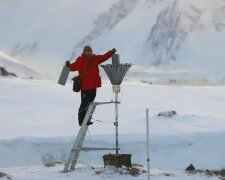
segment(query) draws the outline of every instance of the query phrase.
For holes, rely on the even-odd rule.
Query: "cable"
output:
[[[77,113],[77,115],[85,110],[87,110],[89,107],[89,105]]]
[[[77,111],[79,112],[74,114],[78,116],[80,115],[78,114],[86,110],[87,111],[89,107],[89,104],[88,106],[84,108],[80,111]],[[73,117],[73,116],[72,115],[72,117]]]
[[[114,122],[108,122],[100,120],[93,118],[91,118],[97,122],[101,123],[110,124],[114,124]]]
[[[89,129],[88,128],[88,133],[91,144],[92,148],[93,147],[93,143],[90,133]],[[99,154],[96,150],[94,150],[97,155],[100,159],[104,161],[104,160]]]

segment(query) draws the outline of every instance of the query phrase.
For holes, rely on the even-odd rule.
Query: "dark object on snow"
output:
[[[225,169],[222,169],[219,171],[221,176],[224,177],[225,177]]]
[[[172,174],[168,173],[161,173],[165,176],[172,176]]]
[[[158,113],[158,116],[171,117],[176,115],[177,114],[176,111],[164,111],[166,112],[162,112]]]
[[[104,165],[107,166],[114,166],[118,168],[119,167],[126,166],[124,167],[130,168],[132,167],[131,162],[131,154],[107,154],[109,155],[104,155],[103,157],[104,161]]]
[[[192,165],[194,164],[190,164],[185,170],[186,171],[195,171],[196,170],[194,166]]]
[[[147,84],[152,85],[153,83],[149,81],[145,80],[140,80],[141,82]]]
[[[113,173],[117,173],[121,175],[130,175],[135,177],[141,174],[146,173],[147,173],[147,172],[142,165],[138,165],[132,164],[132,168],[122,167],[123,168],[118,168],[116,169],[112,168],[113,172]],[[98,170],[94,172],[98,175],[100,175],[100,174],[105,172],[105,168],[104,170]],[[93,169],[95,169],[94,167]]]
[[[171,84],[176,84],[177,82],[178,81],[174,79],[170,79],[169,82]]]
[[[188,173],[195,174],[199,173],[200,174],[202,175],[203,174],[209,177],[218,177],[218,179],[222,179],[224,180],[225,178],[225,169],[217,170],[208,170],[210,169],[202,170],[196,170],[194,166],[192,165],[194,164],[190,164],[186,169],[185,171]]]
[[[209,176],[217,176],[222,178],[220,179],[224,179],[225,175],[225,169],[217,170],[207,170],[209,169],[205,170],[205,174]]]
[[[57,161],[55,162],[49,162],[44,164],[44,166],[48,167],[52,167],[56,165],[57,164],[63,164],[63,162],[59,162]]]
[[[129,171],[132,176],[136,176],[142,174],[143,173],[147,173],[147,170],[144,169],[143,165],[137,164],[132,164],[132,168],[129,169]]]
[[[0,67],[0,75],[5,76],[12,76],[16,77],[18,76],[14,73],[8,72],[4,67]]]
[[[6,177],[7,179],[11,180],[12,178],[12,176],[2,172],[0,172],[0,178]]]

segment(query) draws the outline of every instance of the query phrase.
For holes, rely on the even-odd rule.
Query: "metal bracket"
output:
[[[118,126],[118,122],[114,122],[114,125],[117,126]]]

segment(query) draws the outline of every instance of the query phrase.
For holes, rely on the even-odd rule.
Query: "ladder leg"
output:
[[[86,125],[89,119],[93,113],[96,106],[94,103],[91,103],[85,116],[84,120],[76,138],[75,142],[74,143],[71,151],[66,163],[65,164],[64,170],[61,172],[67,172],[71,170],[74,170],[75,168],[76,163],[81,149],[83,144],[88,127],[87,125]]]
[[[76,139],[72,148],[69,156],[66,163],[65,162],[65,166],[63,172],[69,172],[71,168],[72,171],[71,165],[71,161],[72,163],[73,159],[76,159],[77,161],[82,145],[82,144],[84,140],[86,132],[87,132],[88,126],[86,126],[83,128],[81,127]],[[75,168],[75,165],[74,166]]]
[[[74,155],[71,160],[71,163],[70,170],[75,170],[75,166],[76,164],[81,150],[83,142],[84,142],[85,136],[88,128],[87,127],[89,126],[84,125],[86,126],[85,131],[83,135],[80,140],[79,145],[78,143],[78,148],[77,149],[73,149],[74,153]]]
[[[91,104],[89,107],[84,119],[83,123],[82,124],[82,128],[83,126],[87,127],[85,130],[85,133],[83,133],[83,137],[80,139],[82,139],[79,146],[79,152],[78,150],[76,154],[75,154],[73,159],[71,165],[70,169],[73,170],[75,170],[75,166],[79,155],[81,149],[84,141],[88,127],[88,126],[86,125],[89,119],[92,115],[94,111],[96,106],[94,105],[96,104]]]

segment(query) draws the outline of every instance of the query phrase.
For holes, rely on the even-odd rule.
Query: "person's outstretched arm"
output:
[[[104,62],[110,58],[110,56],[111,58],[114,53],[115,55],[116,50],[114,47],[113,49],[102,55],[96,55],[96,59],[97,57],[98,64],[100,64]]]

